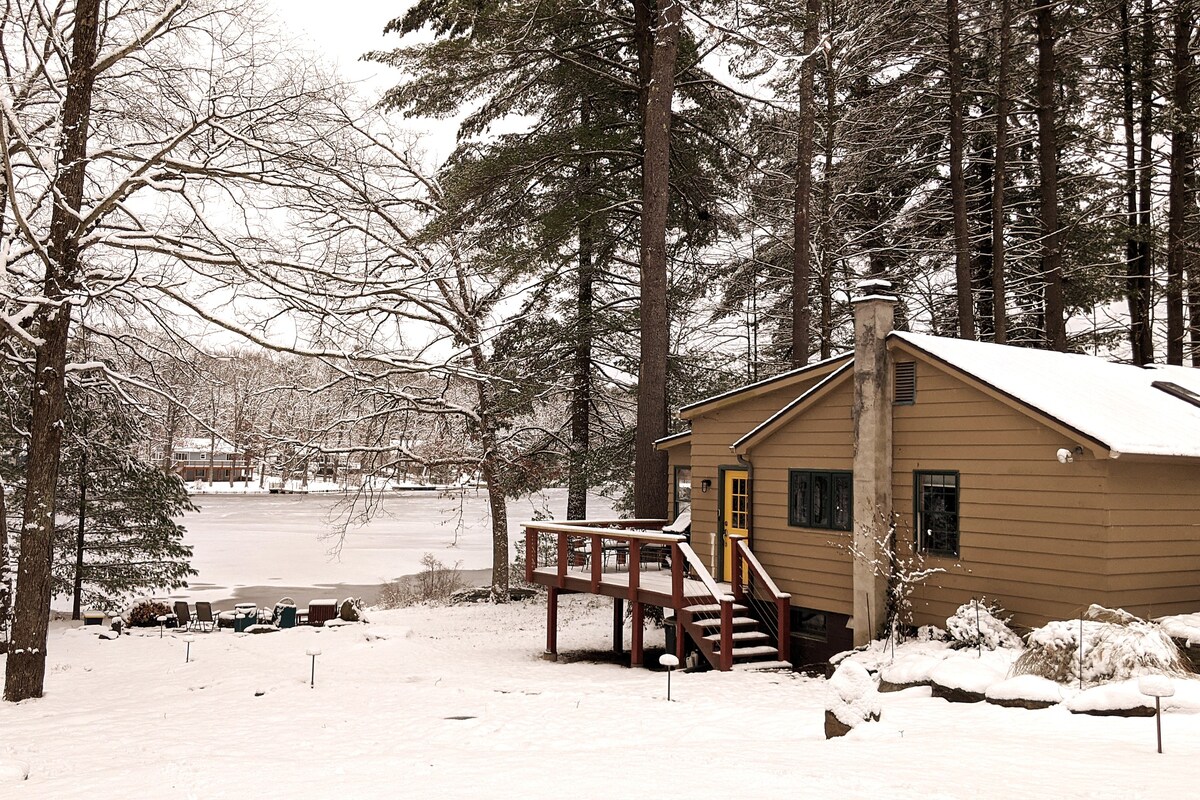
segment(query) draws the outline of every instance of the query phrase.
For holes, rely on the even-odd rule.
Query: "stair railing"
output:
[[[774,629],[780,661],[790,661],[790,594],[781,591],[750,549],[745,536],[733,536],[731,568],[733,595],[737,601],[748,601],[754,606],[769,629]]]
[[[688,600],[698,599],[718,605],[720,609],[720,653],[718,669],[724,671],[732,670],[733,648],[733,610],[734,596],[724,592],[691,547],[687,542],[681,542],[674,546],[683,557],[679,559],[678,578],[673,573],[673,581],[682,585],[682,563],[685,559],[690,568],[692,579],[701,583],[705,591],[705,595],[698,595]],[[677,650],[681,650],[682,631],[677,630]],[[677,604],[677,609],[683,609],[682,604]]]

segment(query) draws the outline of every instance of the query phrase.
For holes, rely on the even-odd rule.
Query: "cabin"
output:
[[[676,617],[678,652],[695,645],[718,669],[763,660],[808,667],[877,636],[885,622],[889,569],[935,570],[912,590],[912,625],[942,625],[960,604],[984,597],[1005,607],[1020,628],[1073,617],[1093,602],[1150,617],[1200,610],[1200,369],[1123,365],[1092,357],[894,331],[893,299],[885,282],[871,282],[854,301],[855,351],[690,404],[679,411],[691,430],[659,441],[669,461],[672,510],[688,508],[691,536],[685,541],[642,539],[638,546],[679,549],[686,579],[712,583],[702,603],[656,577],[657,596],[603,588],[627,579],[607,577],[594,561],[634,543],[629,530],[668,527],[668,522],[626,521],[624,538],[609,539],[606,523],[570,523],[558,535],[568,561],[562,580],[550,567],[534,567],[543,584],[661,604]],[[571,581],[571,570],[594,572],[584,584]],[[573,566],[569,556],[576,545],[588,553]]]

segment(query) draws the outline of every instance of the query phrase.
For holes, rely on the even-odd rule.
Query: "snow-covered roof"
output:
[[[679,414],[682,418],[688,419],[700,410],[708,411],[732,401],[739,401],[743,395],[772,390],[798,378],[805,378],[822,371],[831,371],[851,358],[852,353],[841,353],[824,360],[801,367],[694,402],[680,407]]]
[[[212,441],[208,438],[183,438],[177,439],[174,449],[177,452],[201,452],[208,453],[210,450],[210,443]],[[212,451],[216,453],[227,454],[231,454],[235,452],[234,447],[224,439],[218,438]]]
[[[689,441],[692,434],[691,429],[658,439],[654,442],[656,449],[665,449],[676,445],[685,443]]]
[[[1200,406],[1185,396],[1190,393],[1200,400],[1200,369],[1172,366],[1141,367],[1110,362],[1096,357],[896,331],[889,336],[964,373],[1041,414],[1103,445],[1115,455],[1123,454],[1200,457]],[[1184,391],[1172,393],[1169,386],[1157,387],[1155,383],[1177,386]]]

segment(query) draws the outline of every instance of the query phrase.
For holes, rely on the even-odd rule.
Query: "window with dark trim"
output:
[[[914,517],[916,524],[916,537],[918,549],[934,555],[959,556],[959,474],[955,472],[915,471],[914,476]]]
[[[827,641],[827,619],[826,612],[808,608],[792,606],[790,610],[791,635],[805,638],[823,641]]]
[[[672,519],[676,519],[684,508],[690,507],[691,501],[691,466],[677,465],[674,471],[674,483],[673,514]]]
[[[818,528],[848,531],[852,528],[852,472],[846,471],[789,470],[789,525],[797,527]]]

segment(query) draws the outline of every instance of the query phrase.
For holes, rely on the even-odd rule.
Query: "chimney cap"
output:
[[[897,300],[892,291],[892,283],[882,278],[869,278],[861,281],[855,286],[856,292],[851,302],[873,301],[884,300],[893,302]]]

